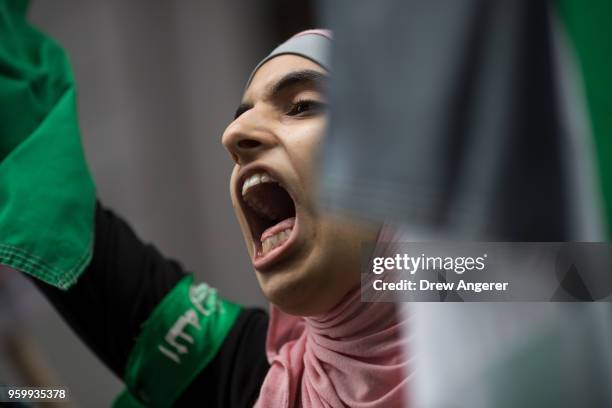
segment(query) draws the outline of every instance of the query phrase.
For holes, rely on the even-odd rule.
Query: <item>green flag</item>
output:
[[[75,282],[92,257],[95,188],[83,155],[77,119],[75,85],[67,56],[57,44],[28,24],[25,17],[28,2],[20,0],[0,0],[0,263],[29,274],[62,289],[66,289]]]
[[[574,79],[580,82],[585,94],[589,123],[593,135],[598,182],[601,187],[608,239],[612,239],[612,93],[612,76],[610,72],[612,68],[612,27],[609,22],[612,15],[612,3],[608,0],[571,1],[566,0],[557,0],[557,8],[572,47],[579,67],[580,77]]]

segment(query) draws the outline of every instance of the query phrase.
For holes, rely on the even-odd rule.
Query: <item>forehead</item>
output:
[[[289,73],[298,71],[309,70],[317,71],[322,73],[326,73],[325,69],[319,65],[308,59],[300,56],[287,54],[276,57],[268,61],[259,68],[245,92],[243,97],[243,101],[254,101],[261,98],[267,89],[272,86]]]

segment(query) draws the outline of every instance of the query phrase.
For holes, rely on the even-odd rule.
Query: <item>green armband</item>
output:
[[[170,407],[179,397],[194,379],[215,356],[240,313],[241,307],[220,298],[216,290],[205,284],[193,284],[193,276],[189,275],[180,281],[155,309],[144,325],[128,360],[125,381],[127,388],[117,399],[114,404],[114,408],[149,407]]]

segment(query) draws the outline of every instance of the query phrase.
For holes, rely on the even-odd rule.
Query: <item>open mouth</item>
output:
[[[297,227],[296,216],[296,208],[294,200],[285,187],[267,171],[257,170],[243,177],[241,187],[242,208],[250,229],[254,245],[253,263],[257,269],[262,269],[276,262],[289,248],[295,240]]]

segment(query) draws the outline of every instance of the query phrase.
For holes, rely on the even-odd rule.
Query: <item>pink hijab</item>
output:
[[[286,314],[271,304],[271,317],[267,340],[267,354],[271,367],[264,381],[256,407],[308,408],[331,407],[372,408],[405,407],[408,382],[408,360],[405,352],[406,340],[401,336],[408,321],[399,319],[400,314],[395,303],[366,303],[360,301],[360,291],[357,287],[343,299],[338,305],[325,315],[314,317],[299,317]]]

